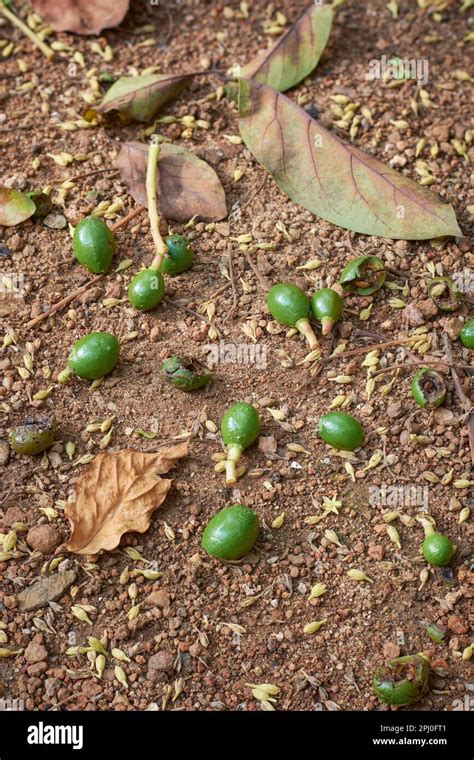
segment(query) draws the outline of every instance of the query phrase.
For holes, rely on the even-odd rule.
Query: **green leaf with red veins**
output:
[[[419,240],[447,236],[462,236],[452,206],[441,202],[436,196],[410,179],[342,140],[310,117],[306,112],[285,96],[269,87],[249,80],[240,80],[239,125],[242,138],[258,162],[270,172],[278,185],[292,200],[322,218],[344,228],[366,234],[395,239]]]
[[[179,146],[165,143],[160,146],[160,155],[158,163],[158,193],[160,212],[165,218],[185,222],[194,216],[204,221],[218,221],[227,216],[225,193],[221,183],[215,171],[205,161]],[[122,144],[114,165],[118,168],[131,196],[141,205],[147,206],[147,196],[145,187],[148,152],[148,146],[143,143],[130,142]]]
[[[112,85],[99,105],[91,107],[88,111],[93,113],[97,112],[103,114],[117,111],[123,123],[133,120],[144,122],[149,122],[162,106],[169,101],[179,96],[188,82],[192,79],[192,75],[166,75],[151,74],[131,77],[122,77]]]
[[[0,225],[9,227],[14,226],[24,221],[32,216],[36,209],[35,203],[25,194],[13,189],[4,188],[0,188]]]
[[[311,73],[318,63],[328,41],[334,15],[332,8],[328,5],[322,5],[312,4],[300,17],[271,47],[241,69],[241,77],[250,78],[260,83],[266,84],[281,92],[293,87]]]

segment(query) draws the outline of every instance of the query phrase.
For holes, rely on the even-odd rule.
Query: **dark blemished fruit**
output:
[[[454,311],[460,307],[462,300],[462,295],[458,287],[450,277],[438,277],[431,280],[428,289],[428,294],[437,307],[442,311],[446,312],[450,312]]]
[[[184,391],[193,391],[203,387],[208,383],[212,376],[209,370],[193,358],[175,355],[166,359],[161,366],[166,379],[176,387]]]
[[[446,395],[446,387],[442,376],[437,372],[428,368],[421,368],[413,377],[411,388],[413,397],[420,406],[426,409],[432,409],[441,405],[445,399]]]
[[[343,412],[330,412],[323,416],[319,422],[319,434],[324,441],[335,448],[345,450],[353,450],[360,447],[364,439],[364,431],[360,423],[352,416]]]
[[[429,564],[440,567],[445,566],[449,564],[454,554],[454,547],[450,539],[443,535],[438,533],[431,533],[425,537],[422,547],[423,556]]]
[[[386,273],[384,265],[381,259],[376,256],[363,256],[350,261],[343,270],[340,277],[339,282],[345,290],[356,293],[364,296],[373,294],[382,287],[386,278]]]
[[[295,327],[298,331],[304,335],[313,350],[319,345],[309,322],[310,310],[310,302],[305,292],[297,286],[291,283],[278,283],[271,288],[267,296],[267,304],[270,312],[274,319],[283,324],[288,326]]]
[[[90,216],[83,219],[75,228],[73,238],[73,247],[76,258],[79,262],[90,271],[96,274],[106,273],[109,269],[115,250],[115,241],[113,233],[102,219],[97,217]]]
[[[208,523],[203,534],[201,545],[208,554],[227,561],[237,560],[246,555],[253,547],[258,537],[259,531],[258,515],[249,508],[243,505],[234,505],[218,512]]]
[[[68,366],[75,374],[82,378],[94,380],[103,377],[112,371],[116,365],[119,357],[120,347],[119,342],[115,336],[107,332],[92,332],[75,342],[68,357]]]
[[[163,260],[160,270],[163,274],[175,275],[187,270],[193,265],[194,257],[193,250],[187,238],[181,235],[172,235],[165,238],[165,241],[168,251]]]
[[[465,323],[461,329],[460,334],[460,339],[462,343],[465,347],[470,349],[474,349],[474,318]]]
[[[232,484],[236,482],[235,467],[241,456],[244,449],[250,446],[256,439],[260,432],[260,418],[258,412],[252,405],[242,402],[235,404],[226,411],[221,420],[221,432],[222,438],[227,448],[226,473],[226,484]]]
[[[311,299],[311,307],[314,317],[321,323],[323,335],[328,335],[331,331],[333,326],[341,317],[343,310],[343,300],[339,294],[334,290],[330,288],[323,288],[314,293]]]
[[[376,669],[373,680],[373,689],[378,698],[386,704],[397,706],[404,706],[413,704],[421,699],[428,690],[429,672],[430,668],[429,661],[425,656],[418,654],[396,658],[388,661],[386,665]]]
[[[10,433],[11,445],[14,451],[19,454],[32,456],[42,452],[54,443],[56,437],[57,423],[54,415],[44,415],[37,417],[29,417],[20,425],[13,428]]]
[[[128,299],[131,305],[136,309],[140,311],[148,311],[155,308],[163,299],[165,291],[165,286],[163,277],[159,269],[149,268],[138,273],[132,280],[128,289]]]

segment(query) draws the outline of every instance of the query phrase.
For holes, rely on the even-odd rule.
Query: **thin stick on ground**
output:
[[[451,374],[457,395],[461,403],[467,414],[466,421],[466,426],[468,434],[469,444],[471,456],[471,464],[474,465],[474,414],[472,410],[472,404],[465,392],[460,379],[453,364],[453,359],[451,347],[448,336],[444,333],[443,338],[444,346],[446,354],[451,365]]]
[[[20,19],[5,6],[3,0],[0,0],[0,13],[32,41],[35,46],[40,49],[43,54],[49,61],[53,60],[55,54],[53,50],[45,43]]]
[[[148,209],[148,213],[152,237],[155,245],[155,254],[151,266],[152,269],[160,269],[164,257],[169,250],[162,237],[159,229],[158,196],[157,192],[158,170],[158,161],[160,153],[160,146],[156,143],[152,143],[149,148],[146,179],[146,186]]]
[[[35,326],[53,314],[61,310],[99,282],[106,276],[104,274],[100,274],[80,287],[72,293],[51,306],[49,309],[31,320],[26,324],[26,328],[29,329]],[[127,225],[131,220],[144,211],[144,206],[139,206],[131,211],[122,219],[117,222],[112,228],[113,232]]]
[[[270,285],[265,277],[261,273],[258,268],[254,263],[249,253],[245,251],[245,255],[250,267],[254,274],[257,279],[258,283],[264,292],[268,292]]]
[[[234,275],[233,266],[232,245],[229,241],[228,246],[228,257],[229,273],[231,288],[232,286],[233,304],[234,308],[238,307],[237,306],[237,294]]]

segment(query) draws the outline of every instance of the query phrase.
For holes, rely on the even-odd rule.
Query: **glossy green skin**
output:
[[[211,378],[211,372],[206,372],[204,367],[195,360],[175,355],[165,360],[162,365],[162,369],[166,379],[176,387],[184,391],[194,391],[206,385]]]
[[[227,445],[237,445],[245,449],[255,441],[260,432],[260,418],[255,406],[242,402],[235,404],[226,411],[221,421],[221,433],[223,441]]]
[[[426,409],[432,409],[438,407],[444,402],[446,395],[446,389],[442,376],[436,371],[426,368],[421,368],[414,376],[412,382],[411,389],[413,397],[420,406]],[[423,387],[423,380],[426,382],[430,377],[440,386],[436,396],[429,398]]]
[[[208,523],[203,534],[201,546],[210,555],[227,561],[237,560],[246,555],[253,547],[258,537],[259,531],[258,515],[249,508],[243,505],[234,505],[218,512]]]
[[[33,456],[42,452],[54,443],[56,437],[57,425],[55,417],[50,415],[45,415],[38,418],[27,418],[23,424],[12,429],[10,434],[11,440],[11,445],[14,451],[19,454]]]
[[[463,325],[460,334],[460,340],[464,346],[470,349],[474,349],[474,319],[471,319]]]
[[[163,277],[160,271],[157,269],[148,268],[138,273],[132,280],[128,289],[128,299],[131,305],[136,309],[140,311],[148,311],[155,308],[162,301],[165,291],[165,286]]]
[[[115,336],[107,332],[92,332],[75,342],[69,355],[68,364],[75,374],[82,378],[94,380],[103,377],[112,371],[116,365],[119,357],[120,347],[119,342]]]
[[[108,271],[115,251],[115,240],[112,232],[104,221],[97,217],[90,216],[85,218],[76,226],[73,236],[73,246],[76,258],[79,262],[90,271],[96,274],[104,273]]]
[[[460,307],[462,300],[462,295],[457,286],[451,278],[447,277],[438,277],[431,280],[428,289],[428,294],[433,301],[440,310],[446,312],[452,312]],[[442,282],[446,285],[445,293],[440,296],[434,296],[431,291]],[[445,302],[446,294],[447,292],[449,295],[449,302]]]
[[[319,433],[323,441],[338,449],[347,450],[353,450],[361,446],[364,439],[364,430],[358,421],[350,415],[343,412],[330,412],[322,417],[319,422]]]
[[[380,289],[384,283],[386,278],[386,274],[383,263],[380,258],[373,256],[363,256],[350,261],[343,270],[340,277],[339,282],[345,290],[355,292],[360,295],[371,295]],[[365,279],[374,281],[373,285],[365,288],[355,285],[353,280]],[[367,265],[376,269],[368,269],[366,275],[363,268]]]
[[[163,274],[175,275],[187,270],[193,265],[194,257],[194,253],[186,237],[179,235],[168,236],[165,241],[168,248],[168,252],[163,260],[160,270]]]
[[[434,533],[425,537],[422,546],[423,555],[427,562],[432,565],[441,567],[449,564],[454,554],[454,547],[450,540],[444,535],[438,533]]]
[[[323,288],[316,292],[311,299],[311,307],[313,315],[320,321],[324,318],[329,318],[333,323],[339,320],[343,312],[343,300],[339,294],[330,288]]]
[[[308,319],[310,312],[310,303],[308,298],[302,289],[291,283],[278,283],[271,288],[267,297],[267,304],[270,312],[274,319],[283,324],[290,326],[295,326],[300,319]]]
[[[389,660],[386,667],[379,667],[375,672],[372,684],[375,693],[382,702],[396,706],[404,706],[413,704],[421,699],[428,690],[429,668],[429,661],[421,655],[410,655]],[[403,675],[414,675],[413,678],[404,678]]]

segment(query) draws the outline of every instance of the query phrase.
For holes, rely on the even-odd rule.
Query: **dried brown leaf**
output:
[[[32,4],[36,12],[41,15],[45,22],[56,31],[68,31],[83,35],[98,34],[104,29],[116,27],[123,20],[129,8],[129,0],[32,0]]]
[[[111,550],[118,545],[123,534],[131,531],[142,533],[148,529],[152,514],[164,501],[173,481],[158,477],[169,471],[187,452],[189,444],[184,443],[153,453],[145,453],[129,449],[113,453],[100,453],[93,461],[76,484],[76,502],[67,506],[65,513],[72,523],[72,531],[68,544],[68,550],[80,554],[96,554],[100,549]]]
[[[219,179],[213,169],[204,161],[193,154],[178,146],[167,144],[162,144],[158,166],[159,183],[158,194],[161,214],[166,218],[178,221],[187,221],[195,215],[204,221],[217,221],[223,219],[227,214],[225,194]],[[148,145],[132,142],[122,144],[120,151],[114,163],[127,186],[131,196],[140,204],[146,206],[147,200],[145,183],[148,152]]]

